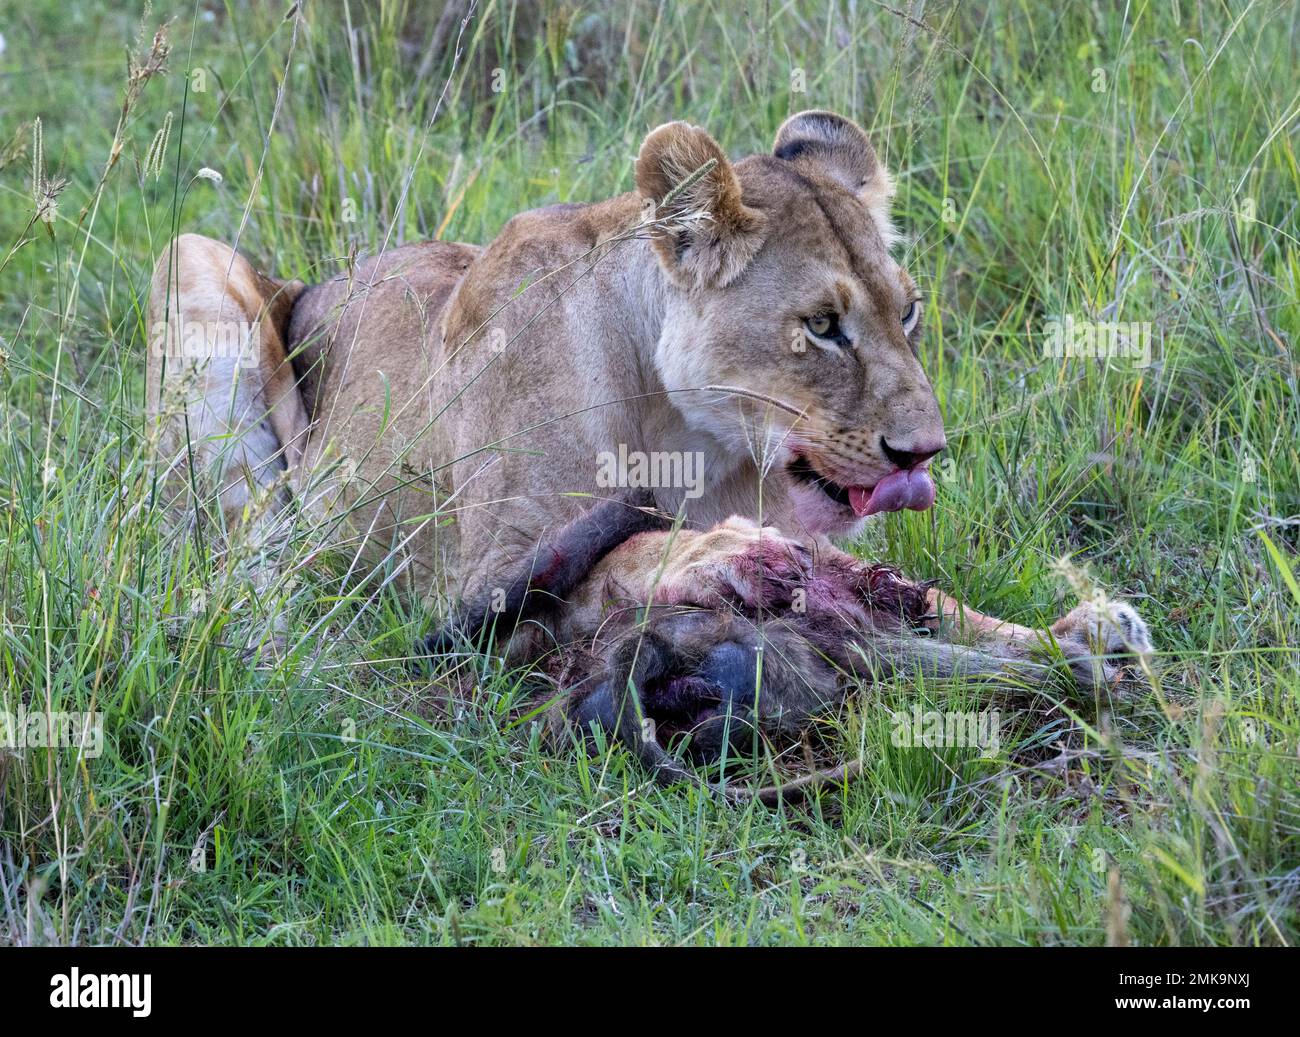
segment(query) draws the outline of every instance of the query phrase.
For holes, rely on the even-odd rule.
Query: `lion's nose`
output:
[[[946,441],[941,438],[937,443],[915,443],[906,448],[892,446],[882,435],[881,440],[882,448],[887,458],[898,467],[905,470],[919,467],[943,449],[946,445]]]

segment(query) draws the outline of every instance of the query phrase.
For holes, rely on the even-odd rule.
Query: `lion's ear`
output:
[[[892,179],[879,159],[866,134],[855,122],[829,111],[811,110],[792,115],[778,130],[774,145],[774,157],[793,163],[801,172],[831,180],[853,193],[869,210],[875,223],[888,242],[895,237],[889,217],[889,203],[894,191]]]
[[[703,129],[678,121],[659,126],[647,136],[637,157],[635,179],[640,196],[655,205],[652,240],[663,267],[681,286],[723,287],[735,280],[761,246],[766,219],[761,212],[744,205],[736,173],[717,142]]]

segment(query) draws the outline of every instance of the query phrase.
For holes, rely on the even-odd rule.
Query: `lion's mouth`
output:
[[[817,488],[842,507],[850,509],[860,518],[882,512],[904,510],[926,510],[933,505],[936,493],[934,482],[925,467],[897,469],[872,486],[843,486],[818,471],[807,457],[801,453],[787,467],[789,474],[798,481]]]
[[[798,481],[815,486],[837,503],[847,508],[852,508],[849,490],[818,472],[806,456],[798,455],[788,466],[788,473]]]

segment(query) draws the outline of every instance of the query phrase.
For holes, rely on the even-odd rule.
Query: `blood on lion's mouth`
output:
[[[849,508],[860,518],[883,512],[903,510],[926,510],[933,505],[936,494],[935,484],[925,468],[897,469],[872,486],[843,486],[818,472],[805,455],[798,455],[787,467],[789,474],[798,481],[817,487],[828,497],[845,508]]]

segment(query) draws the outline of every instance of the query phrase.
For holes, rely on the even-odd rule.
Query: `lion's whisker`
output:
[[[805,416],[805,410],[766,394],[736,386],[722,385],[707,385],[703,387],[704,391],[718,392],[741,396],[765,403],[795,415],[801,418]]]

